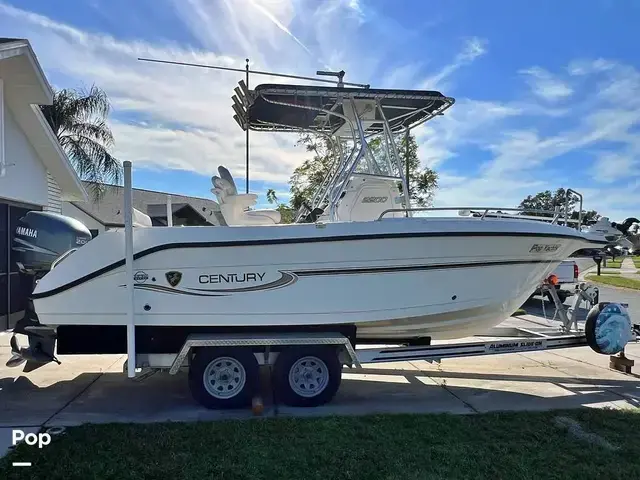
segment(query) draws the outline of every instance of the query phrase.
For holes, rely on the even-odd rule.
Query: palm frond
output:
[[[93,85],[88,91],[83,89],[75,91],[62,90],[61,100],[63,101],[67,118],[72,118],[77,120],[94,118],[101,119],[106,119],[110,111],[110,103],[105,92]]]
[[[104,183],[118,184],[122,181],[123,169],[121,163],[113,156],[108,151],[104,146],[90,138],[83,136],[68,136],[63,139],[69,157],[80,177],[86,181],[92,182],[92,195],[95,201],[99,201],[104,190]]]
[[[93,122],[82,122],[74,123],[69,126],[69,130],[72,134],[91,138],[101,143],[106,147],[111,147],[114,143],[114,138],[107,124],[104,120],[97,120]]]
[[[84,180],[90,182],[89,187],[94,200],[99,200],[104,190],[104,182],[118,184],[122,181],[123,169],[121,163],[109,151],[114,144],[114,138],[106,120],[110,111],[110,102],[105,92],[94,85],[88,90],[65,89],[55,92],[52,105],[40,106],[45,117],[80,177]]]

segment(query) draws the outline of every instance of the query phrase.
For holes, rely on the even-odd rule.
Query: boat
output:
[[[604,237],[557,223],[557,215],[550,221],[510,218],[491,212],[519,210],[484,207],[411,208],[408,181],[396,142],[398,136],[441,115],[454,104],[454,99],[435,91],[403,90],[304,85],[260,84],[254,90],[236,89],[233,117],[243,130],[270,132],[309,132],[326,137],[334,147],[335,161],[318,191],[296,214],[293,224],[281,224],[276,210],[246,210],[256,204],[256,195],[238,193],[232,174],[222,166],[212,180],[212,192],[216,195],[227,225],[206,227],[145,227],[143,222],[133,229],[133,277],[136,348],[139,353],[176,353],[189,334],[202,332],[321,331],[347,332],[353,343],[378,342],[415,343],[472,336],[484,332],[506,319],[525,302],[543,279],[576,250],[606,245]],[[107,232],[92,239],[79,224],[49,215],[41,227],[30,225],[28,217],[15,236],[42,252],[54,229],[61,239],[55,261],[35,269],[40,271],[32,297],[34,307],[14,331],[30,336],[30,343],[40,342],[40,361],[52,359],[54,338],[60,354],[123,353],[127,351],[128,281],[125,260],[125,231]],[[32,211],[31,220],[40,222],[44,217]]]
[[[634,217],[629,217],[621,223],[615,223],[611,224],[622,233],[622,238],[619,240],[618,245],[620,250],[625,249],[631,254],[635,254],[640,248],[640,220]]]

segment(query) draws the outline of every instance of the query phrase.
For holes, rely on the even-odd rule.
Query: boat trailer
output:
[[[342,366],[360,368],[361,364],[420,360],[439,363],[442,359],[537,351],[589,346],[597,353],[610,355],[610,368],[629,374],[635,362],[624,355],[624,345],[640,337],[640,325],[631,325],[625,304],[598,302],[599,292],[596,286],[583,282],[576,286],[571,307],[562,304],[553,285],[544,281],[542,287],[553,298],[560,324],[553,327],[539,325],[531,328],[498,326],[481,336],[486,340],[420,345],[401,345],[370,348],[356,348],[349,337],[339,332],[268,333],[250,334],[191,334],[176,354],[137,354],[135,363],[136,379],[140,380],[159,371],[167,371],[172,375],[188,369],[190,388],[195,399],[208,408],[235,408],[252,404],[256,413],[260,413],[263,403],[257,388],[231,395],[238,388],[244,390],[249,382],[258,382],[258,367],[268,367],[276,395],[283,403],[294,406],[316,406],[329,402],[340,386]],[[586,321],[581,327],[578,316],[584,303],[590,308]],[[125,362],[124,371],[130,366]]]

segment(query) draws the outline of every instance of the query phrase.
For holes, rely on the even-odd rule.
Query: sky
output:
[[[571,188],[584,194],[584,206],[616,220],[640,215],[640,35],[640,2],[633,0],[547,0],[527,1],[493,0],[132,0],[0,0],[0,30],[4,36],[28,39],[54,88],[86,88],[94,84],[104,89],[113,103],[110,119],[118,159],[133,161],[135,187],[210,198],[211,179],[220,164],[229,168],[241,190],[244,185],[244,133],[233,120],[230,97],[242,74],[190,67],[155,64],[137,61],[142,57],[243,68],[248,57],[252,69],[312,76],[318,69],[346,70],[345,80],[385,88],[437,90],[457,101],[445,114],[415,130],[421,163],[439,172],[439,185],[434,206],[516,206],[526,196],[546,189]],[[266,189],[274,188],[280,200],[287,202],[290,173],[308,157],[294,134],[252,133],[250,187],[264,205]],[[283,83],[280,78],[252,76],[252,83]]]

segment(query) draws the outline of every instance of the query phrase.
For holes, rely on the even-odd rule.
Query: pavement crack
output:
[[[543,362],[531,356],[526,355],[526,353],[521,354],[531,360],[541,365],[552,369],[562,373],[568,376],[567,378],[582,385],[588,386],[589,384],[586,380],[578,377],[571,373],[569,369],[554,366],[551,362]],[[588,365],[591,367],[596,367],[605,370],[611,370],[604,367],[598,366],[585,361],[561,355],[555,352],[547,352],[549,354]],[[599,387],[604,391],[611,393],[630,404],[630,399],[628,395],[618,392],[606,386]],[[625,374],[622,372],[617,372],[623,375],[635,377],[633,374],[629,375]],[[561,385],[555,384],[562,388],[566,388]],[[594,382],[599,380],[593,379]]]
[[[119,357],[110,365],[105,370],[101,370],[94,379],[90,382],[66,403],[52,414],[51,416],[40,425],[40,427],[46,426],[53,418],[59,414],[89,389],[92,385],[96,383],[99,378],[103,376],[105,372],[115,365],[123,357]]]
[[[67,402],[60,408],[53,413],[46,421],[42,423],[41,427],[45,426],[56,416],[60,413],[85,392],[105,373],[100,371],[94,380],[93,380],[87,385],[76,395]]]
[[[436,385],[443,389],[451,395],[458,400],[470,410],[474,413],[481,413],[475,407],[453,392],[446,384],[446,379],[442,379],[440,383],[430,376],[428,371],[422,369],[422,368],[410,361],[409,364],[415,368],[422,374],[423,374],[432,381]],[[444,372],[441,368],[441,363],[437,361],[437,367],[439,372]]]
[[[443,382],[438,384],[442,388],[458,400],[474,413],[480,413],[480,411],[478,410],[469,403],[459,396],[454,393],[446,384],[446,380],[443,380]]]

